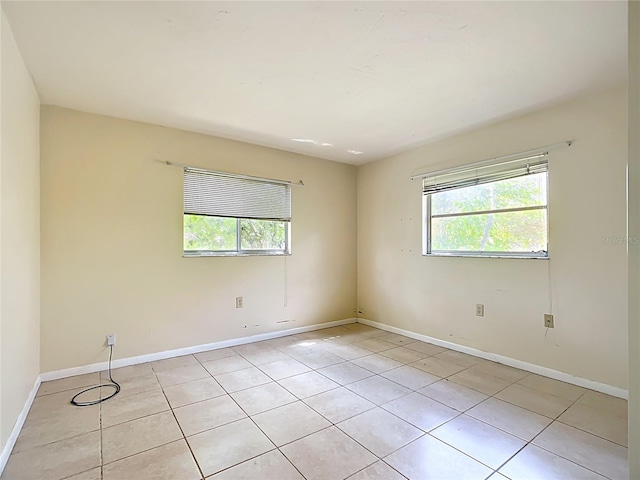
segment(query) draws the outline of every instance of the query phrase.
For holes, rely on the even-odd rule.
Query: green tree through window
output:
[[[231,252],[254,251],[265,251],[284,252],[286,248],[287,222],[252,219],[242,219],[184,214],[184,250],[188,252]],[[238,231],[240,235],[240,242],[238,242]]]
[[[547,172],[437,193],[430,194],[431,210],[430,227],[431,252],[459,252],[546,253],[547,247]]]

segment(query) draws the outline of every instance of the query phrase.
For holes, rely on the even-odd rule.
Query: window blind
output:
[[[423,191],[425,195],[492,182],[533,174],[548,172],[548,160],[545,154],[488,165],[461,167],[443,171],[425,176],[423,180]]]
[[[291,185],[284,183],[279,183],[250,179],[230,174],[226,175],[189,168],[184,168],[184,214],[281,221],[291,222]]]

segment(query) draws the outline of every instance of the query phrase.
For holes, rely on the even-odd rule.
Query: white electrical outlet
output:
[[[116,335],[114,334],[107,334],[106,336],[107,346],[115,346],[116,344]]]
[[[476,316],[484,317],[484,304],[476,304]]]
[[[243,297],[236,297],[236,308],[243,308]]]

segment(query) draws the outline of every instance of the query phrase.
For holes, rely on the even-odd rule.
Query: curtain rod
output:
[[[506,164],[510,160],[515,161],[541,157],[547,155],[549,150],[558,148],[571,146],[573,142],[572,140],[565,141],[529,150],[489,159],[457,167],[413,175],[411,176],[411,180],[439,175],[455,173],[462,171],[488,166],[504,160]]]
[[[177,167],[193,171],[197,171],[221,176],[246,179],[250,180],[273,183],[295,186],[304,186],[302,179],[295,183],[291,181],[267,178],[234,173],[200,168],[168,161],[156,160],[168,166]]]

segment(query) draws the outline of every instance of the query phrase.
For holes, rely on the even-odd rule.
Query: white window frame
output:
[[[184,166],[183,217],[183,257],[235,256],[276,256],[291,255],[291,185],[302,185],[302,181],[296,184],[286,181],[202,169]],[[185,225],[184,220],[187,215],[204,217],[234,219],[236,223],[236,248],[232,250],[186,250],[184,243]],[[283,223],[285,236],[284,249],[242,249],[242,220],[265,221]],[[255,203],[246,202],[254,198]],[[191,181],[187,182],[188,174]]]
[[[253,219],[246,219],[238,217],[225,217],[236,220],[236,250],[185,250],[183,245],[183,256],[188,257],[230,256],[291,256],[291,237],[290,233],[291,227],[291,222],[284,222],[285,232],[285,247],[282,249],[241,249],[241,220],[255,220]],[[183,219],[187,214],[183,213]],[[184,222],[183,224],[183,236],[184,234]],[[215,217],[218,218],[226,218],[224,217]]]
[[[542,206],[526,207],[518,207],[503,209],[486,210],[470,212],[436,215],[432,215],[431,200],[432,195],[438,193],[428,194],[423,194],[423,237],[422,241],[423,247],[423,255],[437,257],[464,257],[507,258],[536,259],[549,259],[549,173],[547,169],[545,173],[546,178],[547,200],[546,205]],[[431,222],[433,218],[440,218],[462,216],[534,210],[538,210],[543,209],[547,211],[546,222],[546,235],[547,241],[546,250],[535,252],[488,251],[472,250],[433,250],[431,245],[432,237],[432,226]],[[488,184],[497,182],[501,180],[486,183]]]

